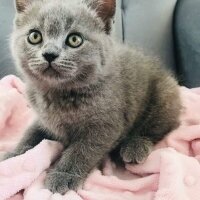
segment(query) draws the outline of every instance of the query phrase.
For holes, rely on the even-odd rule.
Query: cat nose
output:
[[[46,53],[42,54],[46,61],[48,61],[50,63],[56,59],[59,55],[54,53]]]

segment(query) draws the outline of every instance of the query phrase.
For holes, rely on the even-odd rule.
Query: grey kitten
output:
[[[153,145],[159,141],[171,130],[177,127],[179,123],[179,115],[181,107],[177,83],[171,75],[163,69],[157,60],[144,56],[142,53],[115,42],[110,35],[111,25],[115,11],[115,0],[56,0],[29,0],[16,0],[17,15],[15,21],[15,27],[12,37],[12,51],[18,66],[24,76],[27,88],[27,94],[32,105],[38,115],[38,120],[27,131],[24,137],[13,153],[6,156],[10,157],[21,154],[38,144],[45,138],[60,141],[65,147],[63,154],[54,167],[48,173],[45,184],[52,192],[64,193],[70,189],[76,190],[84,181],[93,168],[99,164],[106,155],[111,154],[117,160],[132,163],[140,163],[147,157]]]

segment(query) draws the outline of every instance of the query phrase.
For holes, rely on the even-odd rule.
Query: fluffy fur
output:
[[[181,108],[177,83],[173,77],[167,72],[163,68],[157,60],[145,56],[140,52],[131,49],[114,41],[110,34],[110,28],[115,9],[115,0],[60,0],[56,1],[52,0],[16,0],[18,12],[16,16],[15,27],[12,37],[12,51],[18,67],[24,76],[27,87],[27,94],[32,105],[38,115],[38,119],[26,133],[24,137],[14,152],[6,156],[9,157],[23,153],[37,144],[44,138],[58,140],[64,144],[65,150],[59,160],[54,167],[48,174],[45,184],[51,191],[63,193],[70,189],[76,189],[85,179],[91,170],[100,163],[104,156],[110,153],[117,160],[135,163],[142,162],[149,153],[153,144],[157,143],[171,130],[177,127],[179,114]],[[65,44],[67,35],[74,32],[81,33],[84,37],[84,44],[77,48],[71,48]],[[39,30],[42,34],[43,40],[40,44],[32,45],[26,40],[31,29]],[[50,65],[41,55],[48,52],[59,55]]]

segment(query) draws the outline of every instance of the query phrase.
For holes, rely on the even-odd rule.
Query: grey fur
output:
[[[152,145],[158,142],[171,130],[178,126],[178,119],[181,107],[177,83],[173,77],[161,67],[160,61],[145,56],[140,52],[117,43],[109,34],[110,30],[110,23],[114,14],[115,0],[96,0],[92,2],[88,0],[57,0],[35,0],[31,2],[27,0],[17,0],[18,13],[15,22],[15,29],[12,36],[12,51],[18,66],[24,76],[27,88],[27,93],[30,101],[38,116],[38,120],[27,132],[13,154],[8,157],[22,153],[38,144],[44,138],[58,140],[64,144],[65,150],[53,169],[47,174],[46,185],[51,191],[63,193],[70,189],[76,189],[85,179],[91,170],[100,163],[104,156],[110,153],[121,160],[137,163],[142,161],[147,156]],[[68,34],[75,31],[80,32],[85,38],[83,45],[76,49],[65,46],[65,40]],[[32,45],[27,42],[27,35],[30,29],[37,29],[41,31],[43,36],[43,43],[36,45]],[[45,52],[55,53],[60,55],[52,64],[54,71],[48,68],[48,64],[41,55]],[[108,19],[102,18],[101,11]]]

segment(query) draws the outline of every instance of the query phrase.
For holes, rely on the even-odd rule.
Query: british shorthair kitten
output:
[[[75,190],[84,182],[91,170],[99,164],[105,156],[109,154],[114,155],[116,159],[135,164],[142,162],[148,155],[153,145],[160,141],[170,131],[178,126],[181,106],[177,82],[164,68],[157,60],[145,56],[140,52],[115,42],[110,33],[116,4],[115,0],[16,0],[17,11],[14,30],[12,36],[12,52],[18,67],[24,77],[27,89],[27,93],[32,106],[36,111],[38,118],[26,132],[24,137],[14,151],[6,156],[7,158],[21,154],[38,144],[45,138],[59,141],[64,145],[65,149],[59,160],[48,173],[45,182],[47,188],[54,192],[64,193],[71,189]]]

